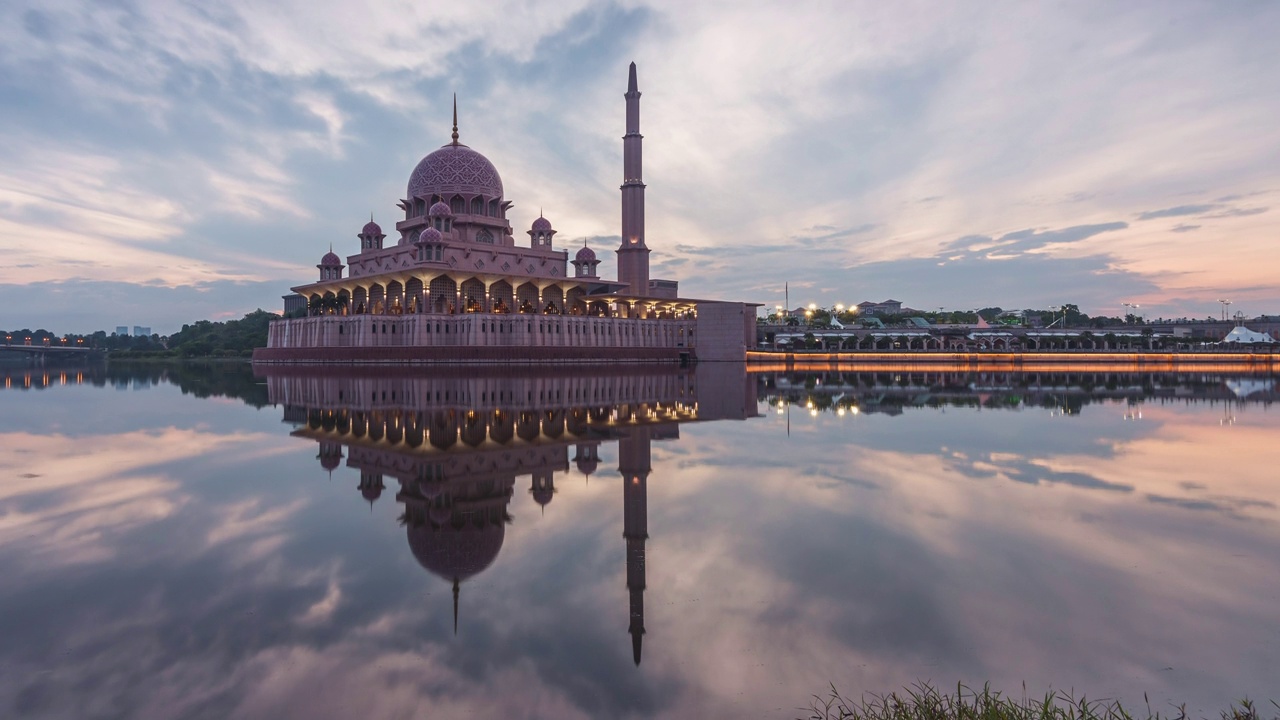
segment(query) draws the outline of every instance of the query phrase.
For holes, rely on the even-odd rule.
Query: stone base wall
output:
[[[387,347],[320,347],[260,348],[254,351],[253,363],[325,364],[336,363],[365,364],[423,364],[480,363],[505,364],[576,363],[580,364],[649,363],[676,363],[694,358],[692,351],[679,348],[618,348],[555,346],[522,347],[450,346],[439,347],[421,346]]]

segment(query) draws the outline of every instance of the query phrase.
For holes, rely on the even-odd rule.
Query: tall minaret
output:
[[[621,187],[622,207],[621,245],[618,251],[618,281],[629,285],[628,294],[643,296],[648,295],[649,273],[649,250],[645,243],[644,222],[644,184],[642,180],[641,137],[639,130],[639,100],[642,93],[638,92],[635,62],[630,64],[627,94],[623,95],[626,100],[626,133],[624,137],[624,182]]]
[[[619,442],[619,469],[624,485],[624,536],[626,544],[626,582],[629,594],[629,633],[632,637],[633,661],[638,666],[641,661],[642,636],[645,632],[644,624],[645,558],[645,545],[647,538],[647,478],[651,471],[650,458],[650,438],[648,428],[634,428],[630,436],[621,438]]]

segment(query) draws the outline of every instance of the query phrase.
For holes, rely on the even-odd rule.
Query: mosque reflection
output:
[[[574,468],[588,477],[599,469],[601,444],[617,443],[618,472],[621,476],[629,624],[634,662],[639,665],[644,631],[645,545],[647,538],[647,494],[653,442],[678,439],[680,424],[755,417],[757,413],[755,386],[741,366],[703,366],[694,370],[663,369],[625,370],[604,374],[549,369],[536,375],[499,374],[477,375],[474,367],[466,371],[390,369],[375,373],[264,368],[270,401],[284,406],[284,419],[298,426],[291,435],[317,442],[320,467],[330,472],[344,465],[361,473],[357,491],[371,504],[393,487],[410,551],[421,567],[452,585],[455,634],[462,583],[486,570],[500,554],[511,517],[507,506],[525,477],[533,498],[543,509],[554,499],[556,476]]]

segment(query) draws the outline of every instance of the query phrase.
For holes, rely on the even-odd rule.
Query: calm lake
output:
[[[942,372],[747,374],[739,367],[491,372],[432,369],[274,369],[256,376],[247,364],[113,366],[0,371],[0,716],[30,718],[795,717],[833,682],[846,695],[895,690],[917,682],[984,684],[1019,695],[1059,688],[1164,709],[1185,701],[1191,714],[1214,714],[1238,697],[1280,699],[1280,393],[1272,376],[1115,373],[1017,374]]]

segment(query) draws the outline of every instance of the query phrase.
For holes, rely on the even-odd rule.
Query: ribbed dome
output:
[[[534,220],[532,224],[531,230],[535,232],[542,231],[544,232],[552,230],[552,224],[544,217],[541,216]]]
[[[428,227],[420,233],[418,240],[419,243],[433,242],[439,242],[443,240],[443,236],[441,232],[432,227]]]
[[[435,218],[436,217],[452,217],[452,212],[448,204],[447,204],[442,201],[436,201],[430,208],[428,213],[429,217]]]
[[[577,251],[574,259],[578,262],[591,262],[596,260],[596,254],[588,247],[584,247]]]
[[[454,194],[473,195],[478,194],[490,198],[500,198],[503,194],[503,186],[497,170],[487,158],[467,146],[450,144],[446,145],[424,157],[414,169],[408,183],[408,197],[413,198],[436,195],[447,196]]]
[[[370,222],[366,223],[362,229],[362,235],[369,235],[378,236],[383,235],[382,229],[380,227],[377,223],[371,220]]]
[[[342,262],[340,257],[331,251],[323,256],[320,263],[321,266],[329,267],[336,266],[341,266]]]

